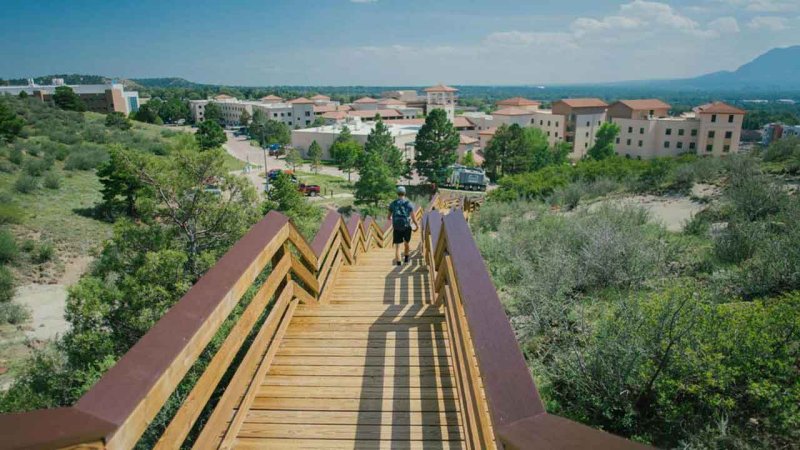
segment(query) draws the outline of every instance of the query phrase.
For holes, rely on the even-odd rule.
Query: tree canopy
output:
[[[24,125],[24,120],[20,117],[4,102],[0,99],[0,139],[9,142],[13,141],[20,133]]]
[[[250,137],[257,140],[261,146],[266,146],[274,144],[285,145],[289,144],[291,140],[291,131],[287,125],[282,122],[272,120],[267,118],[266,114],[257,109],[252,116],[248,130]]]
[[[201,150],[205,150],[219,147],[226,142],[227,138],[223,129],[216,122],[207,120],[200,124],[196,133],[195,134],[195,138]]]
[[[457,161],[457,151],[460,140],[460,136],[448,118],[445,111],[437,108],[429,113],[415,140],[415,160],[414,165],[419,175],[426,178],[429,182],[441,184],[445,182],[447,175],[447,168]]]
[[[331,147],[330,151],[332,158],[337,162],[337,167],[348,175],[348,181],[350,181],[352,172],[357,168],[360,159],[363,153],[363,147],[353,138],[349,128],[345,125],[335,140]]]
[[[615,155],[615,141],[620,131],[620,127],[616,123],[610,122],[604,122],[597,131],[594,145],[588,150],[587,155],[589,157],[596,160],[601,160]]]
[[[81,112],[85,111],[86,107],[82,99],[75,93],[71,87],[67,86],[57,86],[53,95],[53,100],[57,107],[65,110]]]
[[[315,139],[309,147],[308,152],[308,157],[310,160],[311,169],[318,174],[321,163],[322,153],[322,149]]]
[[[484,151],[484,165],[490,177],[496,180],[505,175],[511,175],[529,171],[535,171],[550,165],[563,164],[566,160],[566,148],[560,144],[550,148],[547,137],[542,130],[532,127],[523,128],[516,124],[509,126],[504,124],[499,127]]]

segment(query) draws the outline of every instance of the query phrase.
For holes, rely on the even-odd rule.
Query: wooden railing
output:
[[[423,220],[422,247],[429,274],[434,301],[444,307],[464,428],[465,442],[470,449],[483,449],[638,449],[647,447],[559,417],[547,414],[491,279],[466,221],[481,203],[464,198],[458,201],[434,199]],[[447,215],[441,214],[443,209],[451,209]]]
[[[338,213],[329,213],[312,243],[308,243],[286,217],[271,211],[238,242],[72,407],[0,415],[0,448],[89,448],[128,449],[135,446],[143,434],[237,306],[244,307],[227,334],[168,423],[156,444],[155,448],[177,448],[181,446],[210,402],[216,400],[216,404],[194,440],[193,449],[229,447],[243,421],[247,407],[253,400],[258,388],[251,382],[267,371],[298,304],[324,303],[341,266],[354,263],[365,251],[387,245],[391,236],[391,224],[382,230],[374,220],[353,216],[346,222]],[[248,304],[240,305],[243,296],[259,277],[264,280]],[[219,386],[225,389],[218,399],[213,398]],[[233,365],[237,355],[244,354],[238,367]],[[230,380],[224,387],[220,385],[227,373]],[[421,219],[422,210],[414,212]]]

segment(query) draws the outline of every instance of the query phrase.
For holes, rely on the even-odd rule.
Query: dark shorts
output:
[[[410,242],[412,232],[411,227],[404,230],[393,229],[393,244],[400,244],[404,242]]]

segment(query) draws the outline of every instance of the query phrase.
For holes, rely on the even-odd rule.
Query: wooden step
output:
[[[287,366],[295,365],[314,366],[405,366],[435,367],[440,366],[438,358],[426,357],[408,357],[370,356],[363,357],[353,356],[348,357],[340,356],[292,356],[279,354],[274,357],[273,364]]]
[[[291,366],[273,365],[267,375],[306,376],[337,377],[341,376],[364,377],[387,377],[395,380],[410,379],[432,376],[440,378],[448,378],[452,376],[452,371],[450,367],[434,366],[340,366],[323,366],[297,365]]]
[[[382,387],[387,386],[410,387],[453,387],[453,379],[448,377],[437,377],[432,375],[416,377],[392,377],[376,376],[372,377],[354,376],[324,376],[294,375],[290,376],[269,374],[263,381],[262,386],[299,386],[314,387],[318,386],[327,387]]]
[[[457,393],[453,387],[412,387],[406,386],[366,387],[359,386],[353,387],[336,386],[338,387],[266,385],[261,384],[258,389],[257,395],[261,397],[274,398],[332,399],[458,399]]]
[[[399,340],[395,339],[319,339],[298,339],[292,338],[282,340],[279,348],[350,348],[354,349],[369,348],[395,348],[398,346],[409,348],[449,348],[449,342],[446,338],[444,339],[421,338],[416,340],[412,339]]]
[[[395,414],[391,412],[365,412],[343,411],[317,411],[253,410],[248,412],[245,423],[294,424],[304,425],[308,424],[353,425],[357,424],[370,425],[390,424],[401,425],[460,425],[460,416],[453,412],[408,412],[404,414]]]
[[[427,315],[418,317],[410,316],[380,315],[365,316],[357,315],[352,317],[332,316],[314,316],[292,317],[291,326],[299,326],[323,324],[344,324],[348,325],[377,324],[400,324],[420,326],[440,324],[444,322],[444,315]]]
[[[252,403],[251,410],[294,410],[317,411],[354,411],[377,412],[392,412],[396,413],[411,412],[459,412],[459,403],[451,399],[355,399],[289,398],[261,397],[257,396]]]
[[[434,330],[428,329],[422,330],[413,328],[409,329],[385,331],[371,331],[368,329],[353,331],[355,330],[323,330],[293,329],[290,326],[285,337],[287,339],[314,339],[347,340],[381,339],[412,340],[439,340],[448,338],[447,332],[443,330]]]
[[[300,449],[307,450],[350,450],[354,449],[365,450],[459,450],[465,448],[462,441],[411,441],[389,440],[361,440],[341,439],[327,440],[305,439],[265,438],[242,438],[237,440],[235,448],[245,450],[296,450]]]
[[[446,331],[447,325],[442,321],[438,323],[399,323],[395,324],[385,323],[379,323],[375,324],[369,323],[335,323],[331,322],[315,323],[294,323],[294,320],[289,326],[289,333],[295,331],[302,332],[325,331],[335,332],[338,331],[370,331],[374,333],[397,332],[408,332],[409,330],[430,331]]]
[[[456,426],[407,425],[403,426],[385,425],[322,425],[316,424],[310,425],[258,424],[244,423],[238,435],[244,438],[271,438],[333,440],[350,439],[359,439],[376,440],[395,437],[399,439],[417,441],[432,440],[439,441],[462,440],[461,429]]]
[[[431,346],[421,347],[414,345],[401,345],[393,347],[363,347],[359,348],[345,347],[285,347],[281,346],[277,354],[280,356],[348,356],[359,357],[374,356],[378,355],[388,357],[422,357],[426,358],[443,357],[447,357],[450,353],[448,348],[436,348]]]

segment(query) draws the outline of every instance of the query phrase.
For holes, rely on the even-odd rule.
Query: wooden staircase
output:
[[[419,255],[403,266],[392,265],[394,251],[389,247],[364,253],[355,265],[344,267],[337,278],[329,303],[323,305],[303,304],[298,307],[254,399],[247,407],[246,417],[236,435],[235,448],[299,449],[360,448],[446,449],[462,448],[463,435],[443,308],[432,305],[428,272]]]

